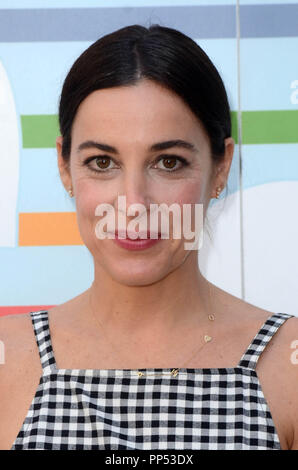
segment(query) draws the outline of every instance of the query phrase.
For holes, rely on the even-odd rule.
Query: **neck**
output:
[[[92,310],[94,316],[111,331],[116,332],[142,334],[157,331],[161,332],[174,330],[181,327],[185,328],[205,324],[207,317],[210,312],[210,302],[208,286],[208,282],[199,271],[197,256],[197,252],[193,252],[193,256],[189,256],[181,266],[157,282],[146,285],[130,286],[114,281],[100,266],[95,266],[95,274],[93,282],[87,293],[91,300]]]

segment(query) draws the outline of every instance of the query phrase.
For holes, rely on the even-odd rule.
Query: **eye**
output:
[[[173,155],[166,155],[159,157],[157,163],[158,165],[161,161],[162,162],[163,168],[156,168],[163,170],[164,168],[169,172],[177,171],[183,167],[184,167],[190,164],[189,163],[185,158],[179,156]],[[179,163],[178,167],[177,165],[177,160]]]
[[[104,170],[108,168],[111,161],[112,160],[108,157],[104,156],[99,156],[101,157],[96,157],[95,160],[96,164],[100,169]]]
[[[83,164],[87,166],[91,171],[94,171],[98,173],[107,171],[114,168],[109,167],[110,163],[114,161],[109,156],[105,155],[102,156],[96,156],[90,157],[85,160]],[[90,165],[91,161],[95,160],[95,161],[96,169],[95,167]]]

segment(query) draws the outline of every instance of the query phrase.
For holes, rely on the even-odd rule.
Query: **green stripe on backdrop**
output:
[[[279,111],[258,111],[242,112],[242,139],[244,144],[263,144],[286,143],[298,143],[298,110],[281,110]]]
[[[242,144],[261,144],[284,143],[298,143],[298,110],[281,110],[279,111],[246,111],[242,112]],[[23,148],[54,148],[56,138],[59,134],[58,115],[23,115],[21,118],[23,142]],[[236,142],[238,142],[237,127],[237,112],[233,111],[231,114],[232,124],[232,135]]]
[[[55,147],[56,136],[60,135],[57,115],[22,115],[21,118],[22,132],[23,144],[23,148],[50,148]]]

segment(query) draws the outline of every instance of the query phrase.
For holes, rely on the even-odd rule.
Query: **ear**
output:
[[[212,191],[216,196],[216,189],[220,187],[222,192],[227,183],[228,178],[233,157],[235,145],[235,140],[231,137],[225,139],[225,152],[223,157],[220,162],[216,166],[213,185]]]
[[[66,162],[64,158],[62,156],[62,149],[63,137],[59,135],[56,139],[56,146],[57,152],[58,166],[61,180],[65,189],[67,191],[73,187],[72,182],[69,162]]]

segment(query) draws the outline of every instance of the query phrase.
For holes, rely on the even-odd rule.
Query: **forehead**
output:
[[[133,139],[145,142],[152,139],[157,140],[164,138],[180,138],[207,139],[203,126],[188,106],[180,97],[170,90],[152,81],[143,80],[133,85],[97,90],[88,95],[80,105],[75,117],[72,129],[72,136],[75,141],[87,138],[96,138],[104,133],[104,137],[115,137],[129,140]]]

